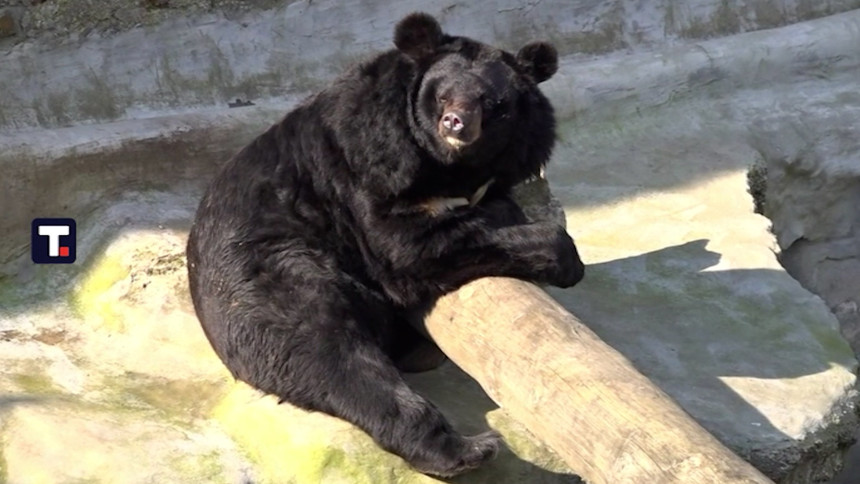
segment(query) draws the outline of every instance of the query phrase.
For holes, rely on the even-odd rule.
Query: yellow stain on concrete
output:
[[[397,456],[381,451],[368,435],[345,421],[318,412],[308,412],[288,404],[279,404],[274,396],[265,396],[243,383],[236,383],[212,412],[212,416],[224,429],[256,467],[261,483],[294,483],[375,484],[381,482],[404,484],[428,484],[442,482],[416,472]]]
[[[126,329],[123,320],[115,307],[118,301],[118,289],[114,287],[119,283],[127,279],[129,275],[129,268],[118,255],[104,254],[96,261],[83,279],[75,288],[72,293],[72,306],[81,317],[98,327],[115,332],[121,332]]]

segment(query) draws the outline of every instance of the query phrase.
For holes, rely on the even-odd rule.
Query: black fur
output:
[[[212,182],[199,206],[187,248],[190,288],[196,312],[215,351],[235,377],[297,406],[338,416],[364,429],[384,448],[401,456],[421,472],[448,477],[473,468],[495,455],[500,438],[492,432],[466,438],[455,431],[435,406],[408,387],[394,363],[423,340],[407,322],[412,312],[462,284],[483,276],[509,276],[567,287],[581,280],[584,269],[572,240],[562,228],[546,223],[528,224],[509,196],[510,187],[538,173],[549,157],[554,139],[553,109],[534,83],[554,73],[557,54],[548,44],[529,44],[516,56],[466,38],[444,35],[433,17],[415,13],[398,24],[395,34],[397,48],[351,69],[329,87],[303,103],[231,159]],[[440,116],[448,110],[459,110],[475,138],[455,148],[441,134]],[[488,194],[475,206],[465,204],[434,212],[427,203],[442,198],[466,199],[492,178]]]

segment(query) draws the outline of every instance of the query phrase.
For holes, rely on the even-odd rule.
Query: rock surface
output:
[[[856,362],[826,304],[785,273],[773,253],[810,239],[849,254],[856,212],[850,210],[856,175],[857,78],[860,71],[860,11],[773,30],[631,54],[618,53],[593,59],[568,58],[546,89],[564,117],[559,146],[548,175],[590,270],[581,286],[551,293],[650,377],[717,437],[782,484],[824,482],[834,474],[856,426]],[[228,154],[277,117],[291,102],[51,130],[0,132],[0,207],[0,415],[0,481],[12,484],[35,482],[436,482],[408,470],[400,460],[375,448],[365,435],[337,420],[277,403],[232,380],[211,352],[191,311],[185,287],[182,253],[185,234],[204,181]],[[577,482],[576,476],[491,402],[468,377],[449,365],[413,379],[464,431],[499,428],[513,448],[491,466],[455,482]],[[79,263],[71,267],[35,266],[27,261],[29,219],[58,213],[79,219]],[[34,44],[21,45],[9,55],[20,61],[0,65],[3,79],[14,79],[31,57],[60,77],[88,49],[63,48],[33,58]],[[42,85],[3,91],[31,97],[19,105],[4,99],[5,127],[23,124],[54,92]],[[769,170],[765,199],[777,237],[769,232],[770,221],[754,213],[746,182],[747,167],[764,158]],[[145,32],[90,40],[94,49],[140,44]],[[123,89],[123,76],[113,73],[91,85],[96,94],[102,81],[112,89]],[[182,108],[197,101],[193,83],[176,92]],[[63,108],[71,117],[62,123],[99,118]],[[824,230],[825,213],[833,216],[842,232]],[[365,34],[388,39],[388,23]],[[122,109],[107,114],[125,117],[143,113]],[[127,69],[115,58],[105,72]],[[248,29],[221,18],[213,25]],[[249,73],[259,60],[247,54]],[[356,45],[363,53],[377,44]],[[612,2],[591,2],[594,9]],[[471,25],[450,27],[471,32]]]
[[[0,45],[9,49],[0,68],[0,128],[51,127],[134,118],[191,107],[224,106],[236,101],[261,101],[318,87],[345,66],[371,51],[390,48],[394,21],[415,10],[434,12],[451,32],[467,32],[475,38],[515,49],[534,39],[545,38],[554,42],[564,54],[604,54],[609,52],[641,50],[668,43],[709,38],[776,27],[859,8],[859,0],[750,0],[742,3],[723,0],[571,0],[518,1],[453,3],[442,0],[410,0],[391,3],[384,0],[326,0],[278,2],[271,0],[52,0],[24,9],[25,0],[11,0],[17,5],[6,24],[25,27]],[[706,71],[697,76],[706,83],[714,72]],[[260,10],[277,4],[280,8]]]
[[[734,128],[710,117],[711,109],[681,104],[623,123],[572,123],[563,127],[564,147],[556,156],[571,163],[559,163],[548,172],[556,194],[566,206],[568,230],[574,234],[589,265],[588,276],[575,290],[549,290],[608,343],[620,351],[714,435],[779,483],[807,483],[830,479],[841,464],[841,452],[850,444],[856,423],[855,402],[856,361],[846,342],[839,335],[839,323],[820,298],[811,294],[781,268],[773,252],[776,246],[766,218],[754,214],[746,180],[747,164],[756,154]]]
[[[846,90],[798,109],[788,115],[776,113],[761,117],[753,127],[751,141],[762,157],[759,164],[764,170],[762,201],[762,210],[773,222],[772,228],[780,245],[780,260],[788,272],[812,292],[821,296],[840,321],[842,335],[849,341],[856,355],[860,355],[860,250],[860,158],[860,99],[855,90]],[[853,484],[860,481],[860,448],[854,449],[837,484]]]
[[[187,231],[167,227],[179,219],[189,221],[196,197],[150,192],[142,199],[134,199],[136,210],[157,209],[160,204],[174,207],[172,216],[138,220],[111,234],[80,274],[72,274],[75,283],[68,287],[59,273],[46,274],[29,285],[25,296],[20,288],[4,287],[0,332],[0,422],[3,427],[0,481],[9,483],[86,481],[107,482],[260,482],[427,483],[439,481],[414,472],[400,459],[379,449],[366,434],[338,419],[281,404],[241,383],[235,383],[210,348],[193,313],[186,284],[184,248]],[[502,432],[510,446],[491,467],[469,475],[469,483],[575,483],[579,480],[553,455],[484,396],[478,385],[450,363],[431,374],[412,376],[413,385],[431,396],[464,432],[485,429],[487,423]],[[114,217],[104,210],[98,218],[111,221]],[[54,299],[50,289],[64,288]]]
[[[855,352],[860,353],[860,276],[860,157],[860,94],[848,91],[827,99],[821,99],[812,107],[798,109],[790,115],[763,117],[754,127],[753,140],[762,157],[762,165],[766,170],[763,211],[773,222],[773,230],[780,244],[781,259],[787,270],[813,292],[820,294],[841,321],[844,335],[853,345]]]

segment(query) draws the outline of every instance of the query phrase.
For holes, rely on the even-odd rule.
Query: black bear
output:
[[[422,340],[407,320],[442,294],[483,276],[508,276],[565,287],[578,283],[585,271],[574,244],[564,229],[550,223],[529,223],[509,196],[512,186],[539,173],[550,155],[555,135],[554,110],[536,86],[557,71],[557,53],[549,43],[530,43],[514,54],[466,38],[446,35],[433,17],[416,12],[395,25],[394,48],[354,67],[324,90],[309,98],[233,157],[214,178],[199,206],[187,246],[190,289],[197,316],[215,351],[235,377],[296,406],[341,417],[369,433],[380,446],[396,454],[424,473],[448,477],[477,467],[497,452],[501,440],[494,431],[467,437],[456,432],[438,409],[406,384],[396,363]]]

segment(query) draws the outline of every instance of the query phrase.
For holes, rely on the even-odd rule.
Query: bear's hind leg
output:
[[[500,436],[493,431],[470,437],[463,436],[454,430],[446,419],[436,407],[409,387],[390,359],[373,343],[350,338],[341,342],[336,351],[337,359],[330,353],[322,358],[332,363],[321,376],[323,380],[317,384],[323,386],[321,394],[325,396],[322,410],[351,422],[370,434],[381,447],[402,457],[418,470],[428,474],[448,477],[476,468],[496,455],[501,442]]]
[[[266,274],[278,276],[259,279],[252,297],[242,300],[247,306],[231,324],[232,347],[221,352],[222,357],[237,377],[264,391],[302,408],[323,412],[351,422],[369,434],[383,448],[400,456],[421,472],[446,477],[473,469],[495,456],[501,443],[500,437],[492,431],[468,438],[456,432],[438,409],[408,386],[385,347],[411,348],[409,344],[398,345],[398,326],[408,324],[377,292],[326,263],[324,258],[299,258],[294,255]]]

